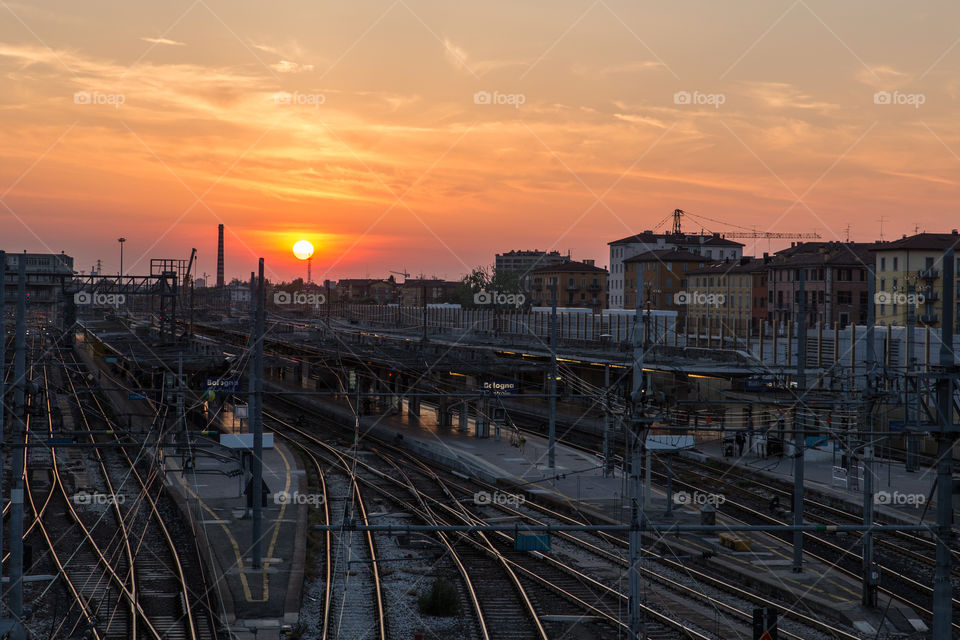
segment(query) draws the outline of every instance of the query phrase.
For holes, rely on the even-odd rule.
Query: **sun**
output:
[[[307,260],[313,255],[314,249],[313,244],[306,240],[300,240],[295,243],[292,248],[293,253],[299,260]]]

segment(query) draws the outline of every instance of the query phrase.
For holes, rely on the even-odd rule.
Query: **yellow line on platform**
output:
[[[254,599],[244,568],[243,556],[240,550],[238,542],[227,525],[183,479],[182,475],[179,475],[178,480],[187,492],[196,500],[199,505],[215,519],[220,520],[219,525],[223,530],[229,540],[234,552],[236,561],[235,565],[239,570],[239,575],[246,602],[266,602],[269,598],[269,581],[267,570],[270,564],[270,560],[264,561],[262,569],[262,599]],[[281,507],[266,556],[268,558],[272,558],[276,545],[280,528],[279,521],[283,519],[287,504],[283,503]],[[289,494],[292,476],[291,469],[289,461],[280,448],[276,448],[284,463],[286,470],[284,492]]]

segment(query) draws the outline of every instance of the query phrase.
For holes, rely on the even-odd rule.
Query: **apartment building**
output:
[[[725,334],[745,337],[759,334],[760,328],[767,320],[768,282],[769,257],[762,258],[742,257],[738,260],[726,260],[689,272],[687,290],[677,294],[687,306],[688,324],[717,329],[722,326]]]
[[[575,261],[567,260],[560,263],[535,269],[531,274],[531,301],[533,306],[550,306],[553,300],[553,291],[550,285],[557,284],[557,305],[564,307],[588,307],[596,311],[606,308],[607,284],[608,271],[596,266],[593,260]]]
[[[425,296],[427,305],[454,301],[458,289],[462,283],[458,281],[450,281],[434,278],[427,279],[407,279],[397,287],[399,305],[405,306],[423,306]]]
[[[685,298],[676,294],[686,291],[689,285],[689,273],[701,269],[711,262],[698,253],[677,247],[667,249],[648,251],[623,260],[624,290],[624,304],[627,309],[636,308],[638,283],[642,276],[645,291],[642,298],[645,302],[649,302],[652,309],[678,311],[677,326],[684,326],[688,304]]]
[[[791,247],[775,253],[769,264],[767,319],[778,332],[784,332],[788,324],[799,320],[796,316],[800,299],[799,282],[801,271],[805,274],[806,325],[812,327],[819,323],[826,328],[838,325],[841,329],[852,323],[865,324],[867,314],[867,267],[874,259],[871,250],[875,243],[833,242],[792,243]]]
[[[27,313],[33,321],[56,322],[61,316],[61,306],[64,288],[69,285],[74,275],[74,258],[63,253],[55,254],[7,252],[4,271],[7,311],[13,313],[17,292],[19,266],[21,259],[25,262],[26,274]]]
[[[512,250],[508,252],[495,255],[495,271],[499,274],[510,272],[517,274],[520,285],[525,291],[530,291],[531,275],[534,270],[561,263],[565,260],[569,260],[569,256],[564,256],[557,250],[548,252],[537,250]]]
[[[642,233],[630,236],[608,243],[610,249],[609,304],[610,308],[625,309],[633,308],[629,300],[625,260],[643,253],[667,250],[678,248],[705,258],[706,262],[728,259],[737,261],[742,256],[743,244],[724,238],[718,234],[689,234],[657,233],[647,230]]]
[[[358,302],[382,304],[396,303],[397,284],[391,279],[384,280],[378,279],[340,279],[337,284],[337,290],[339,294],[339,299],[344,302]]]
[[[960,254],[960,235],[955,228],[951,233],[921,233],[874,246],[876,288],[875,302],[876,324],[882,325],[906,326],[910,309],[914,311],[914,322],[919,326],[940,327],[943,312],[942,291],[943,251],[951,247]],[[959,325],[960,297],[956,297],[958,307],[953,311]],[[960,258],[956,258],[955,275],[960,269]]]

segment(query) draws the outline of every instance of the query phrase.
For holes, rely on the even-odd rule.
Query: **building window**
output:
[[[880,261],[880,270],[885,272],[886,268],[886,258],[881,256]]]
[[[898,257],[893,257],[893,270],[896,271],[898,270]]]

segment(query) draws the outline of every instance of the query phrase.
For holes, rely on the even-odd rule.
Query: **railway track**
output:
[[[877,587],[880,592],[909,606],[919,613],[929,624],[933,619],[928,603],[932,601],[932,570],[935,560],[918,549],[932,553],[936,545],[931,541],[905,532],[895,536],[899,543],[875,534],[875,541],[881,552],[874,556],[880,562],[882,575],[896,581],[895,585]],[[752,502],[753,507],[728,498],[724,505],[728,509],[735,509],[742,514],[741,522],[745,524],[788,524],[784,519],[774,517],[764,511],[771,496],[776,495],[787,499],[782,503],[791,504],[792,492],[774,486],[770,483],[751,479],[748,486],[741,486],[742,477],[720,472],[707,465],[679,458],[675,462],[674,487],[691,491],[717,493],[718,485]],[[805,532],[804,537],[806,554],[854,580],[861,580],[861,555],[823,535]],[[862,523],[854,515],[813,498],[804,497],[805,519],[825,524]],[[709,473],[702,471],[698,473],[699,483],[686,483],[676,478],[676,465],[710,469]],[[960,599],[954,597],[954,633],[960,637]],[[564,444],[595,455],[599,454],[595,448],[567,440],[558,440]],[[960,568],[956,563],[960,558],[956,550],[952,550],[954,583],[960,575]],[[662,471],[653,471],[653,477],[660,480],[659,488],[665,487],[666,474]],[[792,543],[791,534],[771,534],[764,534]],[[539,430],[525,427],[520,430],[540,434]],[[762,500],[755,491],[770,492]],[[914,564],[902,562],[900,555],[912,560]],[[879,517],[878,524],[884,521]]]
[[[529,568],[521,563],[528,563],[531,557],[528,553],[521,562],[511,559],[514,569],[522,574],[521,579],[526,580],[537,580],[533,576],[543,572],[542,566],[537,569]],[[602,617],[605,612],[608,616],[611,610],[616,610],[618,615],[621,614],[625,607],[625,597],[621,594],[617,593],[615,596],[608,592],[607,597],[613,597],[618,603],[614,605],[606,605],[608,610],[604,612],[601,608],[597,607],[594,609],[600,609],[599,612],[595,610],[588,611],[587,615]],[[597,594],[593,593],[587,597],[580,597],[574,594],[568,593],[564,595],[568,598],[567,607],[571,599],[575,603],[578,599],[585,602],[598,601]],[[686,636],[677,636],[680,637],[710,637],[705,635],[700,634],[694,630],[680,625],[680,633],[693,634]],[[668,628],[672,625],[676,627],[678,622],[664,615],[665,620],[658,622]],[[508,536],[504,535],[501,543],[504,548],[509,549],[508,545],[512,545],[512,539]],[[581,589],[584,581],[590,582],[590,577],[582,574],[576,577]],[[434,493],[434,495],[427,495],[429,499],[434,501],[439,504],[443,504],[443,500],[441,496]],[[555,592],[558,590],[563,592],[564,589],[556,584],[551,583],[552,587],[545,587]],[[472,518],[466,518],[466,521],[480,522],[484,520],[474,515]],[[743,616],[744,622],[741,624],[747,624],[746,619],[753,615],[744,611]],[[655,611],[651,611],[651,618],[661,614]],[[543,561],[542,557],[534,559],[535,565],[538,560],[541,564]],[[837,635],[836,637],[845,637],[854,638],[857,636],[847,635],[849,636]],[[619,623],[619,619],[615,616],[611,616],[615,622]],[[556,582],[561,582],[560,578],[556,576]],[[484,556],[489,556],[488,553],[480,552]],[[301,434],[309,438],[311,434]],[[429,521],[429,517],[423,517],[424,520]],[[386,472],[382,471],[380,473],[386,476]],[[405,469],[409,469],[409,465],[405,465]],[[393,475],[398,475],[395,470],[391,470],[394,471]],[[562,579],[566,580],[569,573]],[[443,492],[441,489],[440,493],[442,496]],[[602,591],[602,586],[598,588]],[[791,636],[794,637],[803,637],[801,636]]]
[[[75,637],[174,640],[215,640],[219,635],[212,615],[199,626],[194,616],[193,593],[207,591],[203,585],[187,579],[188,572],[199,568],[193,563],[186,570],[180,560],[180,551],[165,522],[170,516],[158,502],[163,480],[145,447],[137,447],[138,459],[131,459],[123,448],[65,446],[62,442],[47,447],[31,446],[25,459],[25,499],[33,517],[24,536],[40,536],[47,550],[39,560],[51,566],[71,600],[65,612],[60,602],[53,607],[59,619],[51,624],[51,637]],[[76,443],[99,443],[105,433],[113,432],[110,442],[120,441],[95,393],[80,394],[77,385],[84,384],[88,393],[93,391],[78,374],[76,361],[68,363],[61,355],[59,362],[38,367],[44,385],[48,423],[43,431],[30,430],[29,417],[27,435],[34,446],[58,432],[73,433]],[[69,397],[69,408],[60,410],[63,396]],[[101,436],[95,435],[94,421],[102,425]]]
[[[739,520],[746,524],[786,524],[786,519],[762,512],[764,500],[760,500],[757,495],[732,483],[722,482],[714,475],[701,472],[696,476],[702,479],[700,483],[694,484],[674,478],[673,485],[693,491],[717,492],[718,486],[739,494],[740,498],[732,499],[728,495],[723,507],[725,512],[736,511]],[[932,601],[932,570],[926,573],[927,583],[906,574],[901,562],[894,569],[895,557],[877,554],[884,560],[882,574],[886,581],[894,580],[894,584],[880,585],[879,591],[890,597],[905,603],[922,615],[928,622],[932,621],[932,611],[923,603]],[[860,580],[862,556],[850,548],[854,543],[840,544],[836,538],[832,539],[827,536],[804,532],[804,553],[855,580]],[[960,637],[960,599],[953,597],[954,633]],[[782,541],[792,542],[792,533],[766,533]],[[835,521],[825,520],[814,515],[811,519],[836,525]],[[653,476],[665,479],[666,475],[655,471]],[[752,506],[744,501],[751,498],[755,501]],[[885,539],[875,535],[878,545]],[[895,542],[888,547],[900,548]]]

